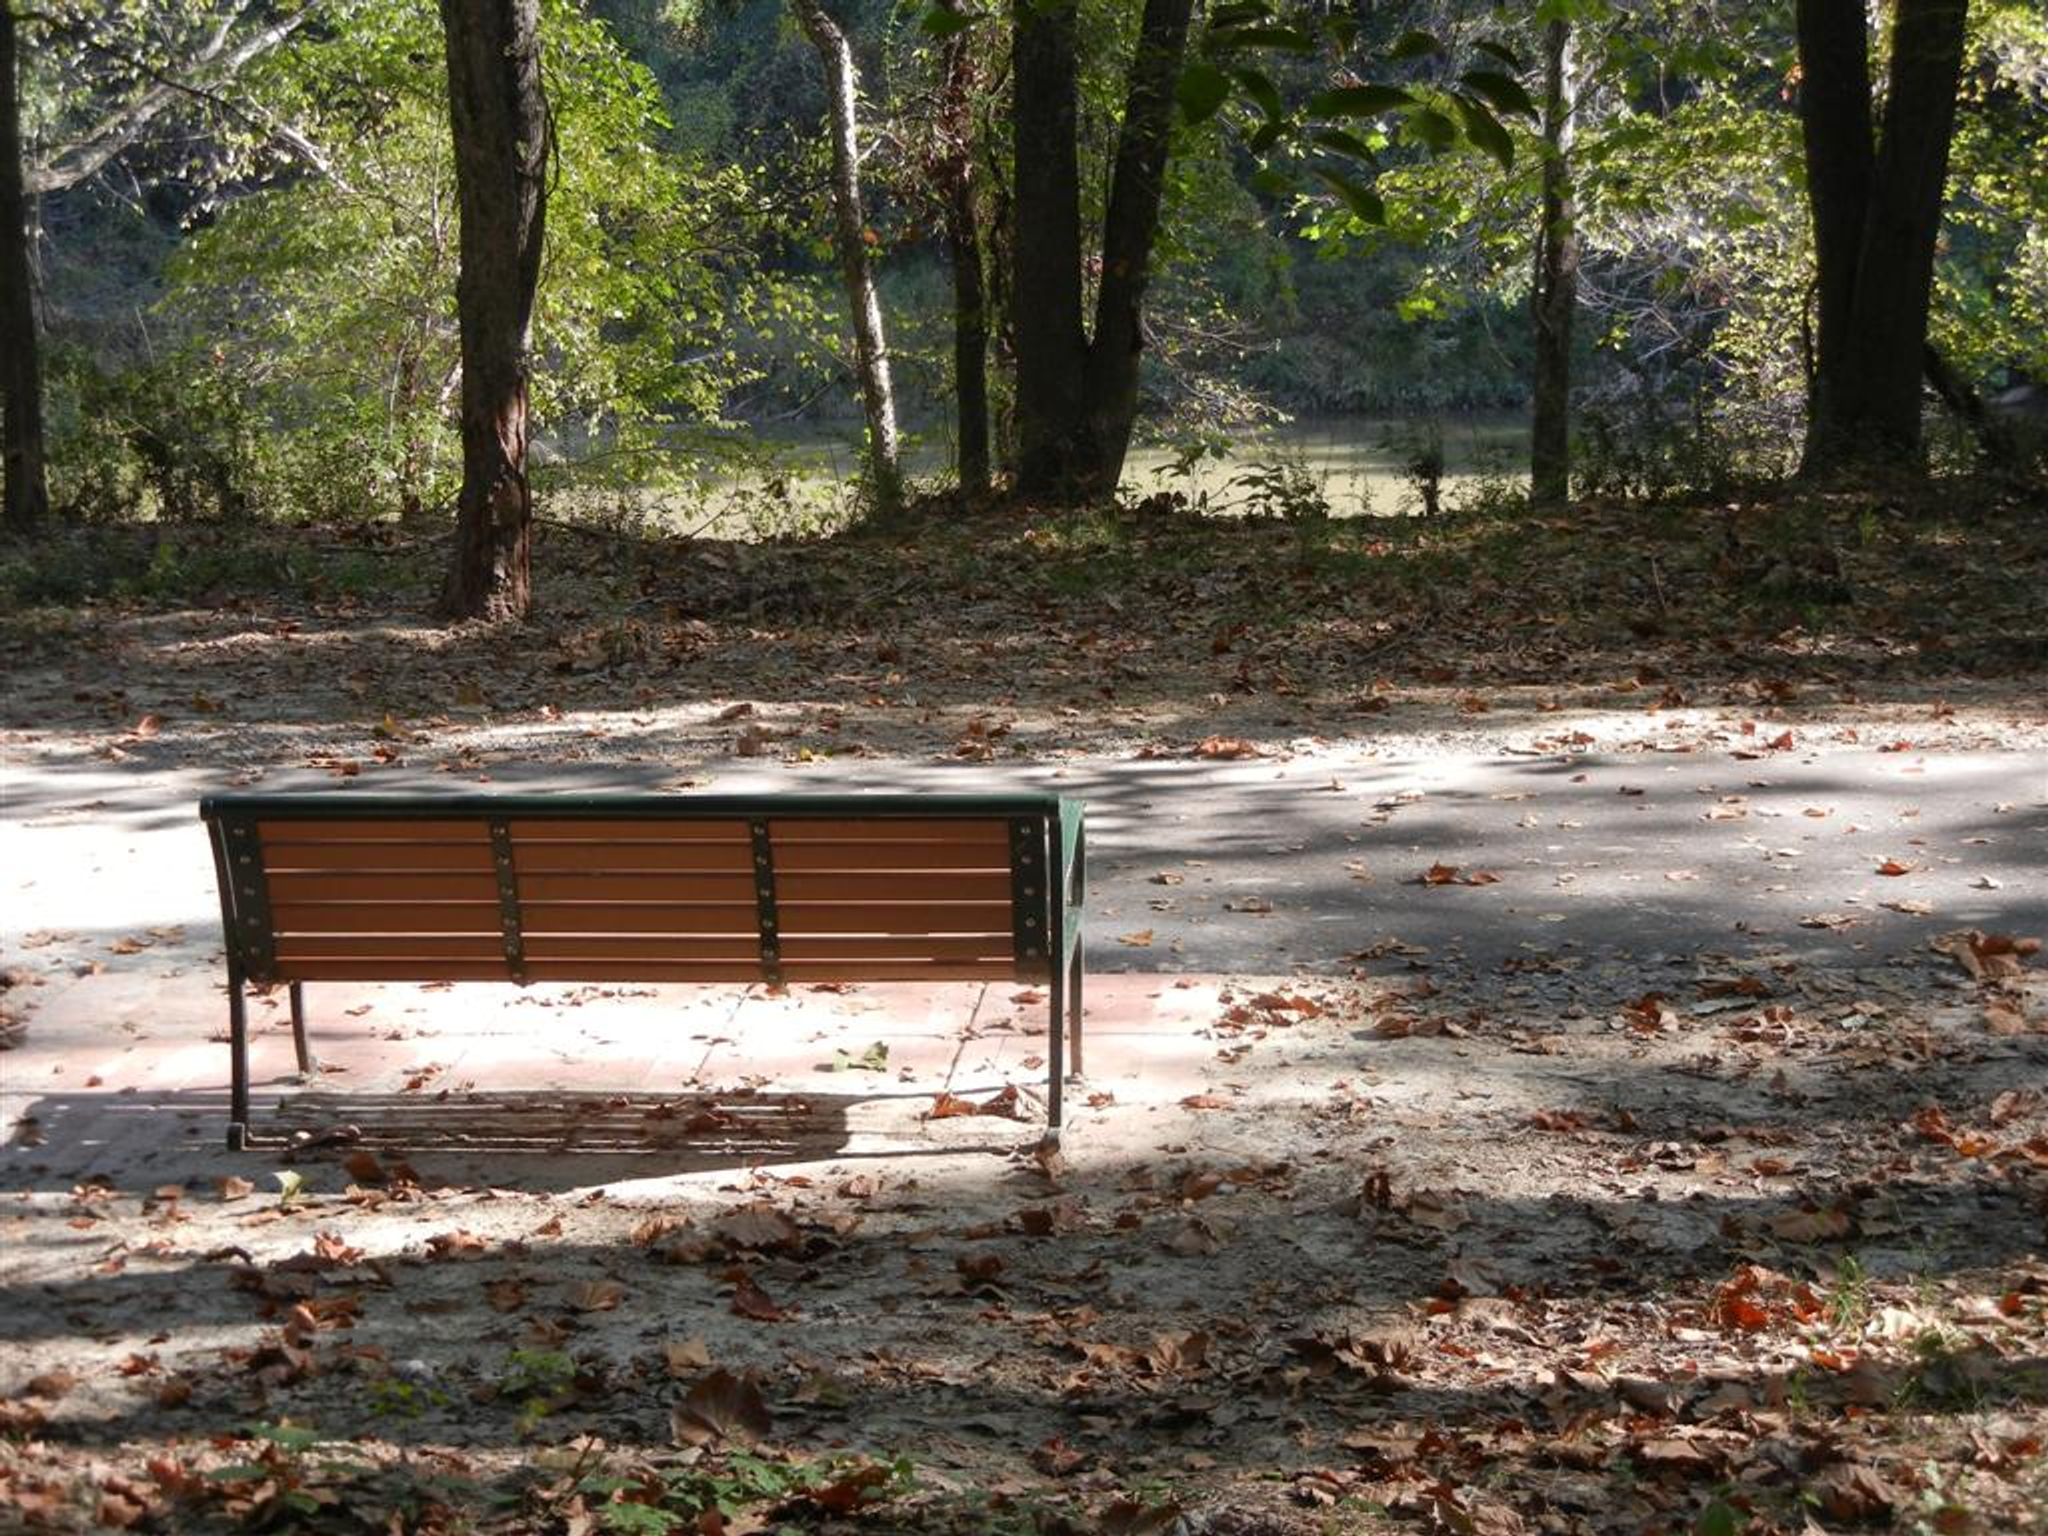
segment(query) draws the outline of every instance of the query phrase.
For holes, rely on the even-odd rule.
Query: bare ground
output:
[[[1968,527],[1892,509],[1791,505],[1668,523],[1612,508],[1539,529],[1193,528],[1170,516],[972,527],[915,545],[671,548],[578,531],[554,534],[555,604],[532,631],[434,630],[413,617],[432,552],[340,533],[294,597],[250,596],[224,574],[213,603],[125,602],[24,614],[8,628],[9,847],[36,851],[181,797],[187,784],[618,778],[677,790],[746,773],[889,775],[938,764],[1103,776],[1119,761],[1337,780],[1381,760],[1548,766],[1525,793],[1448,802],[1419,856],[1398,840],[1406,803],[1364,796],[1351,820],[1373,925],[1294,949],[1300,969],[1155,983],[1186,1023],[1153,1072],[1107,1070],[1060,1160],[999,1115],[927,1121],[926,1085],[876,1125],[829,1123],[773,1161],[724,1134],[743,1079],[549,1101],[566,1128],[604,1123],[683,1170],[469,1152],[422,1129],[294,1150],[301,1195],[191,1139],[169,1094],[149,1164],[107,1165],[12,1105],[0,1360],[0,1516],[30,1529],[1693,1532],[2048,1530],[2048,994],[2031,924],[2048,859],[2042,528],[2025,506],[1968,507]],[[210,935],[150,936],[146,883],[98,930],[51,930],[18,887],[6,923],[26,1040],[1,1060],[13,1101],[38,1050],[37,1017],[79,1017],[94,984],[193,989],[209,971]],[[1574,795],[1629,805],[1644,762],[1711,758],[1731,779],[1672,822],[1675,856],[1611,871],[1609,950],[1559,942],[1485,816],[1537,817],[1553,889],[1602,879]],[[1966,804],[1916,846],[1913,819],[1947,813],[1909,780],[1870,790],[1890,840],[1854,863],[1781,855],[1792,833],[1743,821],[1796,760],[1841,782],[1872,766],[1971,767]],[[1242,883],[1199,894],[1138,845],[1095,959],[1144,972],[1179,962],[1126,936],[1224,916]],[[1753,830],[1756,877],[1640,932],[1624,923]],[[344,591],[355,558],[418,579],[404,603]],[[1237,913],[1251,955],[1258,923],[1310,924],[1276,885],[1277,913]],[[1450,909],[1490,937],[1452,946],[1425,930]],[[348,1115],[347,1077],[303,1122],[329,1129]]]

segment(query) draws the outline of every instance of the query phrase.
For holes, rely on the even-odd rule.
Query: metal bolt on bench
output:
[[[304,984],[317,981],[732,982],[1019,980],[1048,986],[1047,1140],[1058,1142],[1065,1076],[1081,1073],[1085,835],[1081,802],[1049,795],[846,795],[676,796],[631,794],[403,795],[344,792],[204,797],[222,901],[231,1041],[230,1150],[251,1144],[247,985],[287,983],[300,1074],[318,1071],[308,1040]]]

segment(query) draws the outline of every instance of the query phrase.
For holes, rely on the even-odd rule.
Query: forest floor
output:
[[[1406,521],[1200,523],[1173,512],[961,519],[916,535],[744,546],[550,528],[537,557],[545,612],[524,630],[434,626],[422,617],[440,545],[385,528],[75,536],[0,574],[45,599],[0,626],[6,771],[0,1147],[0,1528],[365,1531],[1461,1532],[2016,1532],[2048,1530],[2048,726],[2048,518],[2022,498],[1968,490],[1934,508],[1866,497]],[[1090,1057],[1061,1154],[1040,1152],[1034,995],[966,990],[364,989],[317,1003],[336,1071],[307,1086],[277,1078],[276,999],[262,1013],[262,1116],[297,1139],[268,1155],[217,1152],[225,1060],[210,870],[191,802],[223,786],[469,788],[478,784],[653,788],[1057,786],[1091,806]]]

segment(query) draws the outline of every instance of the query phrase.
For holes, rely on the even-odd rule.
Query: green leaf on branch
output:
[[[1247,142],[1247,152],[1255,156],[1262,155],[1280,140],[1286,131],[1287,126],[1284,120],[1269,120],[1260,126]]]
[[[1463,96],[1455,96],[1453,102],[1468,140],[1493,157],[1504,171],[1513,171],[1514,147],[1511,136],[1496,118],[1480,103]]]
[[[1214,65],[1199,60],[1190,64],[1183,72],[1176,86],[1176,99],[1185,120],[1191,124],[1200,123],[1215,115],[1227,99],[1231,89],[1230,77]]]
[[[1536,119],[1539,115],[1536,105],[1520,82],[1509,75],[1494,70],[1474,69],[1461,74],[1460,80],[1469,90],[1487,102],[1496,112]]]
[[[1371,163],[1376,160],[1375,151],[1366,141],[1350,131],[1336,128],[1319,128],[1310,135],[1312,142],[1319,146],[1362,162]]]
[[[1370,117],[1415,106],[1415,99],[1405,88],[1386,85],[1369,84],[1333,89],[1319,93],[1310,100],[1306,110],[1311,117]]]
[[[1238,68],[1231,72],[1238,84],[1268,120],[1278,120],[1284,115],[1284,107],[1278,88],[1271,79],[1259,71],[1247,68]]]
[[[1318,167],[1312,172],[1340,198],[1351,212],[1366,223],[1378,226],[1385,224],[1386,214],[1383,201],[1377,193],[1336,172]]]
[[[1521,57],[1507,46],[1494,40],[1479,40],[1473,44],[1476,50],[1496,59],[1510,70],[1520,74],[1525,67]]]
[[[1442,112],[1430,107],[1422,107],[1407,118],[1405,131],[1408,136],[1421,143],[1434,153],[1449,149],[1456,143],[1459,136],[1456,124]]]
[[[1411,30],[1400,37],[1389,52],[1388,57],[1394,60],[1405,60],[1439,54],[1444,51],[1441,42],[1432,34],[1418,30]]]

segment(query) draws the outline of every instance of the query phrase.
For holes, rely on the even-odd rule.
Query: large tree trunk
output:
[[[21,141],[16,26],[10,0],[0,0],[0,390],[4,390],[4,521],[10,529],[26,532],[44,521],[48,507],[41,383],[40,341],[35,304]]]
[[[444,586],[442,610],[451,617],[524,618],[531,606],[531,493],[527,472],[531,322],[542,251],[551,129],[541,78],[537,0],[440,0],[448,59],[451,114],[461,220],[458,301],[462,363],[461,420],[464,466],[453,560]]]
[[[961,491],[973,497],[987,492],[991,473],[987,376],[989,313],[974,181],[975,139],[973,104],[977,70],[969,34],[961,33],[947,42],[937,130],[942,142],[937,170],[942,183],[945,239],[954,288],[954,364],[956,408],[956,470]]]
[[[1574,116],[1571,88],[1574,49],[1571,21],[1559,17],[1545,28],[1545,74],[1541,129],[1545,143],[1541,173],[1541,201],[1531,302],[1534,354],[1531,448],[1531,498],[1536,504],[1561,504],[1569,497],[1571,360],[1580,255],[1570,163]]]
[[[883,317],[873,279],[862,199],[857,126],[858,76],[848,37],[817,0],[791,0],[792,7],[823,63],[830,105],[836,252],[852,315],[856,357],[868,442],[868,469],[875,510],[886,518],[901,513],[903,495],[893,391]]]
[[[1127,81],[1125,106],[1103,231],[1102,269],[1092,342],[1083,323],[1078,179],[1076,32],[1074,0],[1014,0],[1013,132],[1016,173],[1014,302],[1017,363],[1018,492],[1025,497],[1071,503],[1115,491],[1135,416],[1142,344],[1142,301],[1149,278],[1170,143],[1175,85],[1183,62],[1191,12],[1191,0],[1147,0]]]
[[[1087,348],[1084,326],[1077,128],[1077,0],[1013,0],[1013,116],[1014,198],[1011,214],[1011,314],[1016,358],[1015,419],[1018,493],[1025,498],[1064,500],[1072,494]]]
[[[1084,461],[1079,467],[1079,493],[1085,497],[1113,495],[1121,477],[1136,414],[1142,345],[1142,302],[1149,280],[1170,143],[1176,84],[1180,75],[1191,16],[1191,0],[1146,0],[1136,51],[1130,68],[1124,116],[1104,227],[1102,274],[1085,378]]]
[[[1921,394],[1931,283],[1965,36],[1968,0],[1899,0],[1895,7],[1883,123],[1873,152],[1867,35],[1860,0],[1798,0],[1797,23],[1802,74],[1801,107],[1819,272],[1820,336],[1804,468],[1812,474],[1863,461],[1918,462],[1921,447]]]

